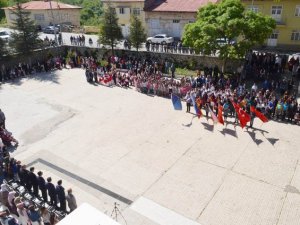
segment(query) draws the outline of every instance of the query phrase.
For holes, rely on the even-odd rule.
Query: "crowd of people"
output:
[[[8,150],[13,145],[17,145],[18,142],[13,138],[8,139],[2,131],[6,131],[6,120],[4,112],[0,108],[0,183],[1,187],[0,192],[0,225],[53,225],[58,222],[58,218],[54,212],[58,210],[63,217],[67,211],[66,203],[68,203],[69,212],[71,212],[77,208],[76,199],[72,192],[71,188],[68,189],[66,194],[61,180],[57,181],[57,185],[55,187],[51,177],[44,179],[42,170],[37,172],[33,166],[27,169],[26,165],[11,157]],[[9,137],[12,137],[11,132]]]
[[[139,91],[145,94],[150,94],[165,97],[169,97],[174,94],[184,99],[189,107],[192,103],[191,97],[193,96],[201,103],[199,107],[206,111],[206,117],[210,108],[218,112],[218,106],[222,104],[224,117],[230,115],[234,116],[235,112],[233,103],[237,103],[244,110],[254,117],[254,114],[250,111],[251,105],[271,119],[291,122],[299,124],[300,119],[300,106],[297,101],[296,94],[293,90],[294,82],[293,77],[289,80],[271,80],[266,77],[247,87],[245,81],[235,77],[226,77],[216,68],[207,68],[202,72],[198,71],[196,77],[183,77],[179,79],[174,79],[174,77],[165,76],[164,72],[169,72],[171,65],[168,61],[160,62],[152,60],[144,60],[132,58],[120,58],[115,56],[108,59],[109,63],[105,66],[98,66],[95,59],[91,58],[84,58],[81,60],[83,68],[87,68],[86,75],[90,74],[90,81],[98,82],[104,79],[114,85],[122,87],[134,86]]]
[[[283,73],[288,70],[292,73],[292,76],[299,76],[300,72],[299,57],[285,55],[281,55],[273,53],[254,52],[250,52],[246,55],[246,59],[245,68],[246,76],[255,78],[260,79],[269,79],[275,76]]]
[[[84,46],[85,46],[85,35],[81,34],[83,35],[73,36],[71,34],[70,39],[71,45]]]
[[[55,39],[50,38],[47,36],[44,38],[43,43],[45,47],[51,46],[49,47],[51,47],[59,45],[62,45],[63,44],[62,35],[60,32],[57,36],[57,41],[56,43]]]
[[[66,66],[66,58],[64,57],[53,57],[46,60],[38,60],[30,64],[31,63],[25,63],[21,62],[17,64],[9,66],[5,66],[4,64],[1,65],[0,70],[0,82],[3,83],[17,78],[21,78],[24,77],[43,72],[47,72],[56,69],[60,69]]]
[[[147,51],[158,52],[168,53],[187,54],[195,54],[195,52],[193,48],[189,47],[183,47],[182,41],[180,40],[169,43],[163,43],[165,42],[159,43],[152,43],[148,41],[145,44],[146,49]]]

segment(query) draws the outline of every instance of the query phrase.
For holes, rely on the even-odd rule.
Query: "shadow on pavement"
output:
[[[36,80],[42,82],[49,82],[49,81],[54,83],[59,84],[58,79],[58,72],[56,69],[55,71],[51,71],[47,72],[30,75],[26,78]]]
[[[201,122],[206,130],[213,132],[214,130],[214,125],[211,125],[207,123],[203,122]]]
[[[4,84],[6,84],[18,86],[22,85],[27,79],[30,80],[34,80],[42,82],[52,82],[58,84],[59,84],[59,81],[58,70],[53,70],[55,71],[51,71],[45,72],[32,74],[20,77],[15,78],[4,82]]]
[[[232,130],[227,128],[223,128],[223,130],[219,132],[222,133],[225,137],[226,134],[232,136],[236,138],[238,138],[236,130]]]
[[[255,130],[249,131],[249,128],[246,128],[246,131],[250,136],[254,142],[258,145],[260,145],[263,141],[261,139],[257,139],[256,137],[256,133],[253,131]]]

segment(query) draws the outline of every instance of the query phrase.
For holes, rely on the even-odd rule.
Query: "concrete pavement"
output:
[[[177,220],[184,224],[219,225],[298,225],[300,221],[300,171],[299,126],[271,121],[265,125],[255,118],[254,129],[242,129],[230,122],[227,126],[213,125],[211,120],[199,119],[182,111],[174,111],[169,99],[144,95],[132,89],[112,88],[88,84],[81,69],[59,71],[23,79],[17,82],[3,84],[0,88],[0,107],[6,113],[8,129],[20,140],[20,146],[13,154],[17,159],[34,166],[55,180],[62,179],[65,188],[72,187],[79,203],[87,202],[110,216],[115,201],[120,203],[120,209],[127,223],[133,225],[175,225]],[[121,217],[118,222],[125,224]]]

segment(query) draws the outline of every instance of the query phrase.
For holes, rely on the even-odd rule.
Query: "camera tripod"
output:
[[[123,220],[124,220],[126,225],[127,225],[127,222],[119,209],[119,208],[117,207],[121,205],[117,204],[117,202],[114,202],[114,207],[112,211],[111,216],[114,220],[118,221],[118,215],[120,215]]]

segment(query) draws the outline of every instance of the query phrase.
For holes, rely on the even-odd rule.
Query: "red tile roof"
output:
[[[27,9],[28,10],[49,10],[50,8],[50,2],[48,1],[33,1],[25,3],[24,4],[23,2],[22,7]],[[66,4],[59,2],[55,1],[51,1],[52,9],[81,9],[81,7],[72,5]],[[14,7],[6,7],[3,9],[14,9]]]
[[[146,0],[102,0],[102,2],[111,2],[115,3],[116,1],[116,3],[129,2],[143,2]]]
[[[197,12],[199,8],[204,6],[208,4],[209,2],[214,3],[218,2],[218,0],[156,0],[151,6],[144,10],[147,10],[145,11],[162,12]]]

